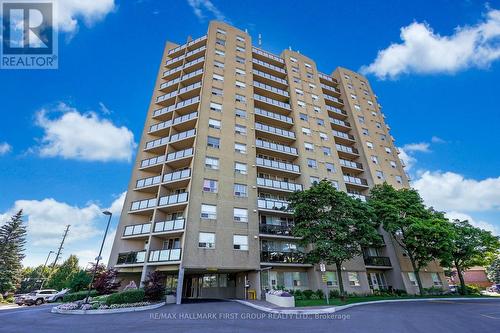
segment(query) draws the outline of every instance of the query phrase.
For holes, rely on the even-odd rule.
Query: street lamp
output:
[[[87,295],[85,299],[85,303],[89,303],[88,302],[90,295],[91,287],[95,277],[97,270],[99,262],[100,261],[102,252],[106,237],[109,227],[112,215],[113,214],[109,211],[103,211],[103,214],[109,216],[106,228],[102,242],[98,256],[96,258],[96,263],[94,269],[92,278],[89,284]]]
[[[56,253],[55,252],[51,250],[52,251],[49,251],[48,255],[42,269],[41,274],[41,282],[40,289],[43,289],[44,279],[44,271],[45,269],[50,256],[52,253]]]

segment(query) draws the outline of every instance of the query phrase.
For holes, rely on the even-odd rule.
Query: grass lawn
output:
[[[343,305],[355,303],[374,301],[384,300],[405,299],[433,298],[446,298],[469,297],[479,297],[490,298],[490,296],[472,295],[468,295],[464,296],[460,295],[446,295],[444,296],[427,296],[423,297],[417,296],[403,296],[399,297],[383,296],[370,296],[348,297],[346,301],[342,302],[339,298],[330,299],[330,305]],[[327,306],[326,299],[321,299],[319,300],[295,300],[295,307],[321,306]]]

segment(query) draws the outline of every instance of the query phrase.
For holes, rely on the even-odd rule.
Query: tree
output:
[[[451,235],[452,231],[448,221],[442,213],[426,208],[421,197],[417,191],[413,189],[401,189],[397,190],[386,183],[374,186],[371,191],[368,203],[373,209],[376,219],[391,236],[402,249],[410,261],[416,278],[420,295],[424,294],[423,288],[419,273],[421,269],[428,265],[431,261],[439,257],[451,244]]]
[[[27,293],[40,288],[43,277],[47,276],[50,268],[40,265],[36,267],[26,267],[22,269],[21,276],[21,281],[19,286],[16,291],[16,293]]]
[[[145,299],[152,301],[160,301],[165,295],[165,276],[162,272],[154,271],[149,273],[144,283]]]
[[[70,287],[70,284],[75,275],[80,271],[79,265],[79,261],[76,255],[70,255],[56,270],[50,277],[48,282],[46,285],[47,287],[59,290]]]
[[[460,281],[460,294],[466,294],[467,292],[463,275],[463,272],[473,266],[486,266],[491,260],[492,254],[496,253],[500,247],[500,242],[498,237],[494,236],[489,232],[473,226],[467,221],[454,220],[451,224],[452,230],[451,246],[441,256],[441,262],[443,266],[451,267],[455,267],[457,275]]]
[[[26,239],[26,227],[22,219],[22,209],[8,221],[0,227],[0,294],[15,290],[20,282],[22,267],[21,263],[25,256],[24,254]]]
[[[118,271],[112,268],[106,269],[104,265],[99,265],[96,274],[95,278],[92,284],[93,289],[97,290],[99,295],[106,295],[112,293],[118,289],[120,285],[120,281],[117,280]],[[92,270],[89,272],[93,272],[93,268]]]
[[[488,266],[486,270],[488,279],[494,283],[496,284],[500,284],[500,256],[497,256],[497,258],[493,260],[489,267]]]
[[[292,231],[293,236],[301,237],[300,243],[305,246],[312,244],[312,250],[306,254],[306,261],[315,264],[322,262],[336,266],[339,284],[340,294],[344,297],[344,287],[341,273],[344,262],[362,254],[362,247],[381,243],[381,239],[372,220],[372,214],[369,206],[357,199],[353,199],[343,192],[336,190],[329,181],[323,180],[306,190],[292,194],[290,198],[290,208],[294,210],[294,218],[295,224]]]
[[[74,275],[69,283],[69,288],[70,288],[72,292],[76,292],[84,290],[88,287],[91,281],[91,275],[89,274],[84,270],[80,270],[79,272]]]

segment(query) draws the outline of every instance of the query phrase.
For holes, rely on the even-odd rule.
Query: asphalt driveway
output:
[[[500,300],[475,300],[461,301],[439,300],[439,301],[392,303],[360,306],[319,318],[315,316],[292,316],[268,314],[235,302],[215,302],[168,305],[155,310],[131,313],[104,315],[63,315],[50,313],[50,306],[45,306],[14,309],[6,309],[0,312],[0,332],[17,333],[34,332],[73,333],[104,332],[108,333],[119,332],[267,332],[401,332],[459,332],[500,332]]]

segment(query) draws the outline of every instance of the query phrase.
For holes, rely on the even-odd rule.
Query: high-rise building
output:
[[[320,72],[312,59],[292,50],[285,50],[278,56],[256,47],[247,33],[221,22],[212,21],[206,35],[179,45],[167,42],[162,58],[109,263],[117,269],[124,284],[133,279],[139,284],[151,271],[158,270],[167,273],[167,289],[176,293],[178,302],[183,298],[213,297],[220,298],[243,298],[254,290],[259,298],[262,290],[274,288],[329,289],[339,287],[334,267],[327,267],[325,285],[318,267],[303,262],[305,250],[290,233],[293,217],[287,206],[287,196],[294,191],[305,189],[321,179],[328,179],[336,188],[364,201],[372,185],[387,182],[396,188],[409,187],[408,179],[378,102],[367,79],[358,73],[339,67],[331,75]],[[346,263],[343,268],[345,289],[350,292],[367,293],[371,290],[390,288],[416,293],[416,281],[407,258],[384,231],[380,230],[385,243],[382,247],[364,249],[364,255]],[[424,287],[443,286],[445,279],[441,268],[433,262],[421,274]]]

